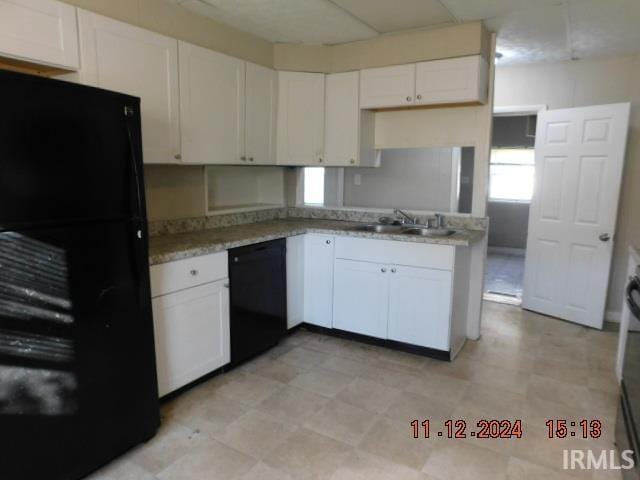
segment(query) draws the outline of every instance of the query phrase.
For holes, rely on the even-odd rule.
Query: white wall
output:
[[[620,312],[626,276],[628,245],[640,245],[640,216],[638,212],[640,205],[640,55],[597,59],[591,59],[539,65],[500,67],[496,68],[495,89],[495,106],[547,105],[550,109],[574,107],[621,102],[631,102],[630,130],[615,240],[615,246],[607,306],[608,312]]]
[[[208,166],[206,170],[208,206],[209,211],[213,211],[233,207],[240,207],[263,204],[280,205],[285,205],[285,182],[284,167],[262,166]]]
[[[380,168],[350,168],[344,170],[344,206],[395,208],[444,212],[451,211],[453,160],[453,148],[416,148],[414,149],[389,149],[382,152],[381,164]],[[355,185],[355,175],[360,175],[361,185]]]

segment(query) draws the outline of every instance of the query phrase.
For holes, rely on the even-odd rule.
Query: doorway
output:
[[[490,164],[490,180],[487,213],[490,219],[490,228],[488,242],[487,266],[485,276],[485,299],[502,303],[521,305],[523,292],[524,270],[530,205],[533,194],[535,174],[535,136],[537,114],[522,114],[496,115],[493,121],[493,134]]]

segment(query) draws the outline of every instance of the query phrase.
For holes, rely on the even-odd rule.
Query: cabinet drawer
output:
[[[155,297],[180,290],[226,278],[228,277],[228,265],[227,260],[228,256],[226,251],[212,254],[151,266],[150,271],[151,289],[152,297]]]
[[[337,237],[335,243],[335,257],[343,259],[356,260],[376,263],[402,265],[453,271],[455,250],[454,246],[415,243],[387,240],[381,240],[346,237]]]

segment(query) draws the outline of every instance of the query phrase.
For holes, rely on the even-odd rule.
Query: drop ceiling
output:
[[[488,29],[498,33],[498,50],[502,55],[500,65],[547,62],[579,58],[640,53],[640,0],[364,0],[171,0],[186,8],[273,42],[328,45],[373,38],[383,34],[411,29],[433,27],[464,22],[483,20]]]

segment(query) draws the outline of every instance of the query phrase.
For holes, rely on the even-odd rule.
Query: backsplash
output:
[[[272,209],[179,219],[155,221],[149,222],[149,235],[153,237],[162,235],[191,232],[259,222],[268,220],[290,218],[306,218],[336,220],[369,223],[377,222],[381,216],[392,216],[388,210],[369,210],[302,207],[284,207]],[[453,228],[462,228],[472,230],[487,230],[489,218],[450,214],[446,214],[445,219],[445,226]],[[426,219],[433,215],[415,215],[421,223],[426,223]]]
[[[378,221],[380,217],[388,217],[394,215],[388,210],[374,210],[370,209],[364,210],[340,208],[334,209],[330,208],[296,207],[290,207],[286,209],[288,218],[303,218],[326,219],[370,223],[374,223]],[[444,214],[445,226],[453,228],[463,228],[473,230],[485,230],[488,226],[488,218],[482,217],[472,217],[467,215],[449,214]],[[415,214],[420,223],[426,223],[427,218],[433,217],[433,214]],[[409,209],[408,213],[413,214]]]
[[[161,235],[198,231],[244,224],[253,223],[269,220],[286,218],[287,215],[286,208],[274,208],[243,212],[216,215],[170,220],[162,220],[149,222],[149,235],[153,237]]]

